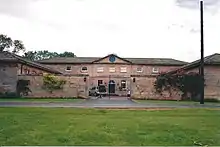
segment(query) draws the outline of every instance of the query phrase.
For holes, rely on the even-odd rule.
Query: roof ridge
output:
[[[208,64],[212,62],[212,59],[216,56],[220,56],[220,54],[219,53],[215,53],[211,55],[210,55],[206,61],[204,62]]]

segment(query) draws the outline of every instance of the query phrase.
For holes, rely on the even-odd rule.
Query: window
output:
[[[120,71],[123,73],[126,73],[127,72],[127,68],[125,67],[121,67]]]
[[[87,72],[87,67],[82,67],[81,70],[83,72]]]
[[[143,68],[141,67],[137,67],[137,72],[142,72],[143,70]]]
[[[103,84],[103,80],[98,80],[98,86]]]
[[[115,68],[114,67],[110,67],[109,70],[109,72],[115,72]]]
[[[71,71],[71,66],[67,66],[66,69],[66,71]]]
[[[97,72],[103,72],[104,70],[104,68],[102,67],[98,67],[97,70]]]
[[[121,80],[121,88],[124,89],[126,88],[126,81],[125,80]]]
[[[152,70],[152,73],[159,73],[159,69],[154,67]]]
[[[24,74],[28,75],[29,73],[30,75],[30,70],[26,69],[24,69]]]

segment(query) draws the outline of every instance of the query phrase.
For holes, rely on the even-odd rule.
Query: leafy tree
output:
[[[9,37],[6,35],[0,34],[0,52],[7,50],[9,51],[12,47],[13,48],[11,52],[14,53],[18,53],[19,51],[23,51],[24,53],[25,48],[23,42],[19,40],[13,40]]]
[[[66,52],[58,54],[58,57],[76,57],[74,53],[65,51]]]
[[[30,60],[34,61],[39,60],[47,59],[55,57],[75,57],[75,54],[71,52],[64,52],[59,54],[59,53],[54,52],[50,52],[47,50],[44,50],[40,51],[29,51],[25,53],[23,57]]]
[[[24,53],[23,57],[32,61],[37,60],[36,55],[37,52],[35,51],[28,51]]]

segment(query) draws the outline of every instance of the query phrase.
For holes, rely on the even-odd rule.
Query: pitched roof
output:
[[[42,60],[38,61],[38,63],[47,64],[81,64],[86,63],[90,64],[95,62],[98,61],[102,60],[102,59],[107,57],[110,55],[103,57],[58,57],[47,59]],[[115,55],[115,56],[132,64],[136,64],[153,65],[184,65],[188,63],[186,62],[177,60],[169,58],[122,58]]]
[[[204,65],[220,65],[220,54],[216,53],[205,57],[204,58]],[[200,64],[200,59],[195,61],[194,61],[179,68],[168,72],[166,73],[174,73],[179,70],[188,70],[199,66]]]
[[[25,59],[15,54],[9,52],[3,51],[4,52],[0,52],[0,61],[13,62],[17,62],[25,64],[29,66],[37,68],[48,72],[58,74],[62,74],[62,73],[58,71],[44,65],[42,65],[38,63]]]

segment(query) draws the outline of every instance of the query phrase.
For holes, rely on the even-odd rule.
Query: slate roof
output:
[[[38,63],[47,64],[83,64],[87,63],[90,64],[95,62],[93,61],[100,61],[98,60],[102,59],[106,57],[54,57],[56,58],[46,59],[38,61]],[[169,58],[121,58],[119,57],[121,59],[129,62],[133,64],[137,64],[152,65],[184,65],[188,63],[186,62],[177,60]],[[116,54],[115,56],[118,57]]]
[[[204,65],[220,65],[220,54],[218,53],[217,53],[204,57]],[[200,59],[195,61],[194,61],[183,66],[175,70],[167,72],[168,73],[174,73],[178,71],[179,70],[187,70],[195,68],[199,66],[200,64]]]
[[[42,65],[38,63],[25,59],[15,54],[9,52],[3,51],[4,52],[0,52],[0,61],[13,62],[23,63],[23,64],[33,67],[46,71],[52,73],[58,74],[62,74],[62,73],[58,71],[44,65]]]

